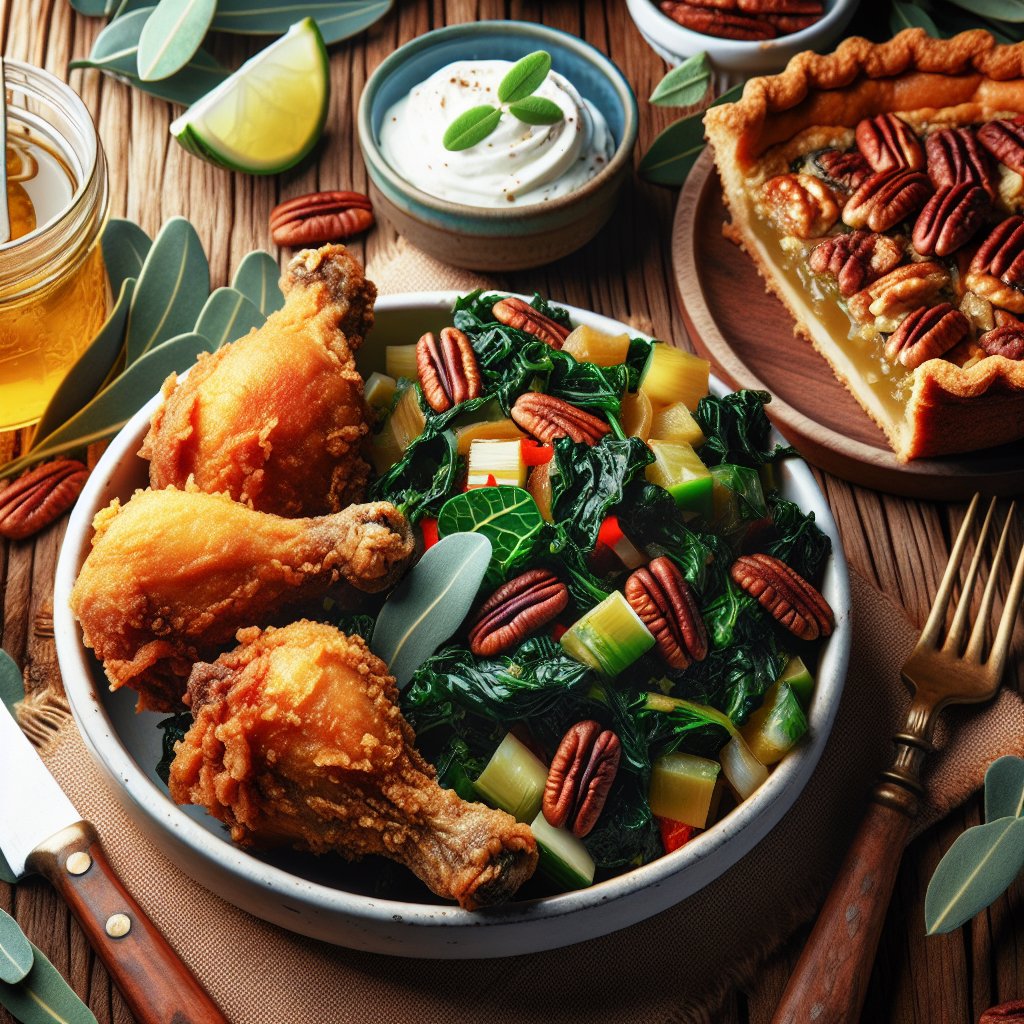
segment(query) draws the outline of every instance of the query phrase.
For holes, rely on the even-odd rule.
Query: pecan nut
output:
[[[834,624],[833,612],[823,596],[808,582],[778,558],[765,554],[741,555],[731,566],[730,576],[737,585],[753,597],[785,628],[801,639],[810,641],[831,634]]]
[[[924,172],[917,170],[902,170],[898,169],[875,173],[865,180],[846,202],[842,215],[843,221],[852,228],[867,227],[876,232],[884,232],[913,215],[927,202],[932,193],[931,183]]]
[[[482,388],[481,376],[476,356],[468,336],[458,328],[446,327],[440,332],[440,342],[431,331],[426,333],[418,340],[416,351],[418,376],[427,404],[437,413],[443,412],[462,402],[480,396]]]
[[[977,341],[987,355],[999,355],[1012,360],[1024,360],[1024,324],[1005,324],[996,327],[980,336]]]
[[[569,594],[567,587],[549,570],[539,568],[530,570],[510,580],[495,590],[479,610],[470,628],[468,636],[471,651],[478,656],[490,657],[508,650],[555,619],[568,606]]]
[[[0,536],[16,540],[24,539],[50,524],[73,505],[84,485],[89,472],[86,466],[75,460],[59,459],[41,465],[23,474],[0,492]]]
[[[533,335],[553,348],[560,349],[570,333],[570,329],[550,318],[519,298],[511,297],[498,301],[492,308],[492,313],[498,321],[513,328]]]
[[[511,419],[525,431],[542,442],[550,442],[558,438],[567,437],[578,443],[596,444],[599,439],[610,431],[609,425],[596,416],[554,396],[528,391],[517,399],[511,409]]]
[[[980,127],[977,132],[978,141],[997,160],[1005,166],[1019,174],[1024,175],[1024,125],[1017,118],[990,121]]]
[[[701,661],[707,656],[708,644],[707,633],[692,590],[680,570],[672,560],[661,555],[646,566],[634,571],[626,581],[624,591],[627,601],[655,638],[659,653],[670,667],[684,671],[693,661]]]
[[[596,720],[586,720],[576,724],[566,732],[552,760],[542,799],[542,811],[546,820],[555,828],[567,827],[578,839],[586,836],[594,827],[603,808],[618,769],[621,753],[621,742],[614,732],[604,729]]]
[[[963,281],[967,288],[996,306],[1017,313],[1024,313],[1024,217],[1012,215],[996,226],[978,248]]]
[[[988,195],[982,187],[968,181],[949,186],[942,186],[927,202],[918,217],[913,230],[912,241],[916,251],[922,255],[948,256],[963,246],[980,228],[990,207]]]
[[[875,317],[891,318],[928,304],[950,281],[949,271],[936,260],[905,264],[898,266],[848,299],[848,309],[855,319],[862,323],[870,323]]]
[[[836,277],[840,294],[848,298],[897,266],[903,255],[903,245],[897,239],[860,229],[847,234],[839,234],[828,238],[816,245],[809,255],[808,262],[812,271],[817,274],[831,274]]]
[[[936,189],[964,183],[970,183],[981,186],[991,198],[995,197],[997,190],[995,169],[990,155],[979,143],[971,127],[941,129],[928,136],[925,142],[928,175]]]
[[[364,194],[348,191],[326,191],[299,196],[278,205],[270,214],[270,229],[273,242],[280,246],[296,248],[320,245],[344,240],[369,229],[374,223],[371,201]]]
[[[811,175],[790,173],[776,176],[766,180],[761,189],[761,202],[769,217],[784,234],[804,238],[818,237],[825,233],[838,219],[839,209],[836,199],[830,188],[821,180]]]
[[[978,1020],[978,1024],[1024,1024],[1024,999],[1005,1003],[991,1008],[985,1011]]]
[[[680,25],[692,31],[711,36],[739,41],[763,41],[775,38],[778,33],[775,27],[766,20],[732,10],[713,9],[695,4],[670,0],[661,0],[658,7],[665,15]]]
[[[970,333],[970,323],[965,315],[948,303],[942,303],[932,307],[922,307],[909,313],[887,340],[884,351],[886,358],[891,361],[897,360],[909,369],[914,369],[929,359],[941,357]]]
[[[822,18],[822,13],[802,14],[779,14],[769,13],[760,16],[762,20],[773,26],[777,31],[779,35],[786,35],[801,31],[817,23]]]
[[[875,172],[881,172],[902,169],[918,170],[925,167],[925,154],[914,132],[907,123],[892,113],[885,113],[859,122],[855,130],[855,138],[858,149]]]
[[[846,192],[855,191],[872,173],[872,169],[858,150],[844,152],[834,148],[827,148],[816,153],[812,158],[812,162],[826,182]]]
[[[736,0],[736,4],[739,10],[745,13],[765,15],[784,15],[821,16],[823,12],[823,6],[820,0]]]

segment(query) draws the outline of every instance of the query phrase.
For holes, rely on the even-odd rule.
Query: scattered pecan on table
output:
[[[506,582],[491,595],[479,610],[469,630],[470,651],[479,656],[490,657],[509,649],[554,620],[568,606],[569,594],[567,587],[549,570],[538,568],[528,571]]]
[[[482,388],[481,376],[476,356],[469,339],[462,331],[454,327],[445,327],[440,333],[440,342],[431,331],[426,333],[418,340],[416,349],[418,377],[427,403],[436,412],[443,412],[462,402],[480,396]]]
[[[58,459],[38,466],[26,472],[0,491],[0,536],[15,540],[24,539],[49,525],[73,505],[86,481],[89,471],[85,465],[75,460]]]
[[[343,241],[370,228],[375,223],[370,199],[360,193],[349,191],[325,191],[296,197],[280,204],[270,213],[270,229],[273,242],[279,246],[297,248]]]
[[[618,769],[621,753],[621,743],[615,732],[604,730],[598,721],[585,720],[571,727],[564,736],[552,760],[543,796],[542,811],[546,820],[554,827],[565,827],[579,838],[586,836],[594,827],[603,808]]]
[[[741,555],[733,564],[730,570],[731,580],[753,597],[785,628],[801,639],[809,641],[831,634],[834,624],[834,614],[822,595],[811,584],[778,558],[765,554]]]

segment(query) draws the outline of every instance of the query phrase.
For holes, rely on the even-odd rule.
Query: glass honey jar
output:
[[[80,98],[68,86],[44,70],[13,60],[5,60],[7,132],[6,152],[7,198],[12,237],[0,246],[0,431],[36,423],[61,381],[101,326],[110,305],[109,287],[99,239],[109,210],[106,162],[92,119]]]

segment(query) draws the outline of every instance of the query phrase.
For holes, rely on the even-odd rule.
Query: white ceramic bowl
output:
[[[835,632],[822,648],[810,717],[810,736],[779,765],[757,793],[717,824],[674,853],[588,889],[474,913],[427,901],[398,901],[373,895],[372,869],[333,858],[300,857],[264,859],[230,844],[221,825],[200,809],[176,807],[153,771],[160,755],[159,714],[134,714],[135,694],[127,690],[110,694],[100,666],[82,643],[81,632],[69,609],[69,593],[91,543],[93,515],[115,497],[125,499],[147,483],[147,464],[136,455],[160,396],[156,396],[121,430],[96,466],[72,514],[56,570],[54,619],[59,662],[72,710],[92,755],[108,777],[112,792],[144,833],[197,882],[258,917],[321,940],[368,951],[427,958],[473,958],[509,955],[554,948],[615,931],[674,905],[710,882],[752,849],[785,814],[811,776],[830,732],[846,675],[851,633],[849,579],[840,541],[829,508],[805,463],[788,459],[779,466],[782,491],[804,509],[814,511],[819,525],[832,538],[833,554],[821,589],[837,615]],[[376,305],[376,325],[359,356],[364,373],[383,366],[383,345],[403,342],[446,325],[456,293],[424,293],[383,297]],[[614,334],[634,330],[604,317],[566,306],[575,321]],[[718,394],[728,390],[714,378],[711,386]]]
[[[749,77],[780,72],[795,53],[807,50],[826,52],[839,39],[857,9],[859,0],[824,0],[824,16],[817,22],[804,30],[767,41],[738,41],[718,38],[686,29],[660,11],[655,0],[626,0],[629,13],[645,41],[668,63],[675,65],[700,52],[707,52],[715,73],[715,90],[718,95]]]

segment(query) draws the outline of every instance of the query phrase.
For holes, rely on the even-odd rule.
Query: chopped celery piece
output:
[[[540,869],[547,878],[561,889],[575,889],[584,888],[592,884],[595,871],[595,863],[581,841],[566,830],[553,827],[540,812],[531,823],[531,829],[538,846]]]
[[[396,462],[400,459],[411,442],[424,430],[425,418],[419,403],[417,387],[411,386],[403,390],[390,415],[379,432],[373,437],[372,444],[373,459],[377,472],[383,474]]]
[[[677,751],[658,758],[652,767],[648,799],[652,813],[659,817],[668,818],[699,828],[706,827],[709,812],[716,783],[721,767],[717,762],[706,758]]]
[[[522,446],[519,440],[488,440],[476,439],[471,444],[468,457],[467,487],[476,487],[498,485],[525,486],[527,470],[522,454]]]
[[[529,823],[536,817],[540,809],[548,773],[547,767],[519,740],[510,732],[504,738],[497,748],[474,785],[480,796],[490,804],[513,815],[520,822]]]
[[[390,409],[397,387],[397,381],[392,377],[375,371],[366,380],[364,386],[364,400],[368,408],[379,418],[385,415]]]
[[[387,374],[396,379],[405,378],[411,380],[418,380],[416,345],[385,346],[385,367]]]
[[[696,448],[703,444],[705,440],[703,432],[684,402],[679,401],[666,406],[654,413],[649,436],[661,440],[676,443],[684,443]]]
[[[642,392],[627,392],[622,396],[620,408],[620,420],[623,430],[627,436],[635,436],[645,441],[649,438],[654,417],[653,406],[648,396]]]
[[[706,519],[711,519],[713,509],[712,498],[713,477],[690,445],[653,440],[648,444],[655,456],[655,462],[646,467],[646,478],[670,492],[680,508],[691,516],[701,516]]]
[[[809,706],[815,685],[814,680],[800,656],[791,656],[779,678],[778,682],[787,682],[805,709]]]
[[[681,401],[691,411],[696,409],[697,402],[708,394],[710,363],[690,353],[662,342],[656,342],[652,346],[640,378],[639,389],[647,393],[654,405],[667,405]]]
[[[737,727],[726,714],[711,706],[689,701],[682,698],[670,696],[664,693],[648,692],[645,701],[645,708],[649,710],[670,713],[674,710],[688,709],[696,713],[701,717],[709,719],[719,725],[733,737],[737,734]]]
[[[713,525],[718,533],[728,536],[744,530],[749,522],[766,517],[767,508],[757,471],[748,467],[730,464],[721,464],[710,469],[712,479]]]
[[[579,325],[569,334],[560,350],[571,355],[579,361],[588,362],[601,366],[621,365],[626,359],[630,344],[629,335],[625,333],[613,336],[584,325]]]
[[[635,661],[655,644],[655,639],[620,591],[615,591],[575,622],[559,641],[565,651],[576,660],[609,676],[615,676]]]
[[[718,752],[723,772],[733,791],[740,800],[745,800],[768,778],[768,770],[752,753],[741,735],[737,734]]]
[[[785,682],[777,682],[766,692],[762,706],[752,713],[740,730],[752,753],[762,764],[769,766],[778,762],[808,730],[808,723],[800,702],[789,684]]]

